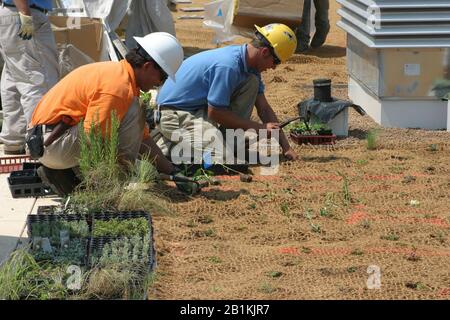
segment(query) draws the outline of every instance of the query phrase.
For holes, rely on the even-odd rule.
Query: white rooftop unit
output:
[[[336,0],[342,5],[338,12],[341,18],[337,25],[347,32],[347,65],[350,78],[349,85],[349,96],[356,104],[361,105],[376,122],[387,127],[405,127],[435,129],[450,129],[450,116],[447,102],[435,96],[434,87],[437,81],[450,80],[450,0],[407,0]]]

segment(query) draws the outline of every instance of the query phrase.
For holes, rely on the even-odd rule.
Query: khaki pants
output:
[[[161,113],[160,125],[152,132],[152,136],[158,146],[166,156],[170,157],[174,162],[201,163],[201,157],[206,153],[210,152],[216,163],[223,163],[225,159],[231,159],[232,155],[228,154],[235,151],[227,147],[224,140],[223,129],[207,117],[207,109],[200,109],[192,112],[173,109],[163,109]],[[259,81],[255,75],[250,75],[233,93],[230,100],[230,110],[239,116],[246,119],[250,119],[258,93]],[[186,150],[185,145],[190,145],[190,155],[182,157],[180,157],[180,149]],[[216,144],[223,145],[220,149],[212,147]],[[183,158],[182,162],[174,160],[174,156],[179,159]],[[224,152],[218,152],[221,148]]]
[[[20,25],[19,16],[16,9],[11,7],[4,7],[0,6],[0,52],[5,63],[2,73],[1,82],[1,96],[4,119],[0,139],[6,145],[24,145],[27,125],[30,121],[34,110],[41,98],[51,87],[55,85],[59,78],[57,49],[53,33],[47,16],[38,10],[31,9],[35,29],[35,33],[31,40],[23,40],[18,36]]]
[[[124,159],[133,163],[137,159],[142,141],[145,122],[145,116],[143,108],[141,108],[136,97],[124,118],[121,122],[119,128],[119,143],[118,152]],[[79,127],[78,125],[71,128],[44,150],[44,155],[38,160],[45,166],[52,169],[65,169],[75,167],[79,165],[80,151],[80,142]],[[44,141],[48,138],[50,132],[44,134]]]

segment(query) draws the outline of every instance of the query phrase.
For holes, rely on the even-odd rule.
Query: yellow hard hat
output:
[[[274,50],[274,52],[278,59],[282,62],[284,62],[291,57],[294,53],[296,49],[297,44],[297,40],[295,34],[292,29],[287,26],[283,24],[278,23],[274,23],[262,27],[262,28],[256,25],[257,33],[261,34],[269,43]]]

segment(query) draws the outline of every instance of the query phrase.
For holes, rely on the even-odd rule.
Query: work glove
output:
[[[178,191],[179,190],[186,194],[190,195],[194,195],[198,193],[200,190],[198,183],[192,182],[179,182],[175,181]],[[178,172],[174,172],[173,177],[188,178],[179,171]]]
[[[19,12],[20,21],[21,25],[18,36],[24,40],[30,40],[34,34],[34,32],[33,17],[31,16],[25,15]]]

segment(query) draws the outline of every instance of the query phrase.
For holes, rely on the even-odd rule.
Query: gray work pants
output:
[[[5,63],[3,69],[1,79],[1,97],[3,112],[3,124],[0,139],[5,145],[24,145],[27,125],[31,120],[34,109],[43,96],[59,79],[57,49],[53,33],[47,16],[38,10],[31,9],[35,29],[35,33],[31,40],[24,40],[19,37],[20,21],[17,9],[10,7],[4,7],[0,6],[0,53]]]
[[[315,18],[315,22],[316,32],[324,32],[330,29],[329,14],[329,0],[314,0],[314,4],[316,11]],[[297,30],[297,36],[298,40],[305,44],[309,44],[311,38],[310,34],[311,26],[311,10],[312,0],[305,0],[303,10],[302,21],[300,25]]]

